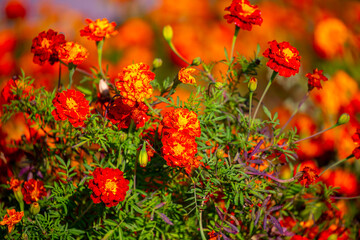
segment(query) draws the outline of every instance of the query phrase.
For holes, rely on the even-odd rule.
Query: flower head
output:
[[[321,81],[325,81],[329,80],[323,75],[323,70],[318,70],[317,68],[313,70],[313,73],[308,73],[305,75],[308,79],[308,91],[311,91],[315,86],[317,89],[321,89],[322,88]]]
[[[72,126],[76,127],[83,126],[86,119],[89,113],[89,101],[85,99],[84,94],[76,90],[70,89],[59,93],[58,92],[52,102],[55,108],[52,112],[52,114],[57,121],[61,120],[62,121],[68,119]]]
[[[309,167],[304,167],[303,171],[302,169],[303,174],[299,179],[299,183],[303,185],[307,188],[309,187],[309,185],[316,181],[319,178],[318,173],[319,172],[314,169]]]
[[[63,62],[67,64],[71,63],[75,65],[79,65],[80,64],[87,59],[88,55],[88,53],[87,49],[80,45],[76,43],[72,42],[65,42],[67,43],[61,45],[59,49],[59,59],[63,61]]]
[[[155,74],[149,70],[149,66],[143,63],[139,63],[137,64],[133,64],[126,67],[122,69],[122,70],[118,75],[118,80],[115,84],[121,95],[125,98],[127,98],[133,101],[143,102],[145,98],[151,97],[153,90],[152,86],[150,85],[150,81],[154,80]]]
[[[36,202],[43,197],[47,195],[46,190],[42,181],[39,180],[39,181],[33,179],[29,179],[31,180],[25,182],[23,188],[22,187],[22,192],[24,197],[24,201],[28,204],[31,204],[32,202]]]
[[[299,72],[300,64],[300,58],[299,53],[296,48],[292,47],[288,42],[283,42],[279,43],[275,40],[269,42],[270,46],[263,54],[265,57],[270,58],[266,65],[273,70],[279,73],[280,76],[289,77]]]
[[[230,12],[230,14],[227,14],[223,17],[228,21],[226,22],[230,23],[234,22],[236,26],[237,26],[242,29],[251,31],[250,30],[252,29],[252,25],[257,25],[261,26],[263,20],[261,16],[261,11],[257,8],[259,7],[251,5],[248,0],[233,0],[230,6],[226,7],[225,10]]]
[[[178,73],[178,78],[182,83],[189,84],[195,84],[196,82],[195,78],[191,74],[195,72],[195,69],[193,68],[182,68]]]
[[[356,132],[352,135],[352,139],[354,142],[354,143],[358,145],[360,142],[360,128],[357,128]],[[352,153],[355,157],[356,159],[360,159],[360,146],[359,146],[355,148]]]
[[[94,203],[98,203],[102,202],[108,207],[116,206],[119,202],[125,200],[126,193],[129,189],[129,181],[123,177],[123,172],[118,169],[104,168],[96,168],[93,174],[94,179],[89,181],[88,186],[93,192],[91,196]]]
[[[10,104],[12,100],[18,100],[22,98],[26,98],[29,97],[29,94],[33,88],[33,85],[26,85],[21,82],[17,79],[10,79],[6,84],[4,88],[2,89],[0,97],[0,104]],[[34,96],[30,96],[30,101],[34,99]],[[17,95],[18,90],[23,94],[19,95]]]
[[[23,216],[24,216],[24,211],[18,212],[17,213],[15,209],[7,209],[7,215],[5,215],[3,219],[0,223],[0,225],[8,225],[8,231],[9,233],[12,231],[15,224],[20,222]]]
[[[116,24],[115,22],[109,23],[107,19],[103,18],[102,20],[98,19],[94,21],[87,19],[85,20],[88,25],[89,26],[84,27],[84,29],[80,30],[80,35],[82,36],[86,36],[89,40],[100,41],[111,36],[116,34],[117,32],[115,29]]]
[[[21,191],[21,184],[25,181],[13,178],[11,178],[10,182],[6,182],[10,185],[10,188],[9,189],[14,191],[15,192],[17,191]]]
[[[185,134],[190,136],[191,137],[200,137],[201,133],[200,123],[195,112],[182,108],[177,108],[179,109],[174,109],[166,113],[163,118],[162,122],[164,127],[164,131],[165,133],[170,132],[177,131]]]
[[[31,48],[31,52],[34,53],[33,62],[37,64],[43,65],[46,61],[50,61],[49,62],[52,66],[54,63],[59,61],[58,53],[59,47],[59,46],[67,41],[65,41],[65,37],[63,34],[59,34],[50,28],[47,32],[43,31],[44,32],[39,33],[39,35],[33,39]]]

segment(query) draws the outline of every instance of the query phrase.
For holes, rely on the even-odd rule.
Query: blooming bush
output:
[[[172,52],[173,60],[179,63],[174,74],[161,75],[163,61],[157,57],[151,65],[134,58],[132,62],[112,72],[110,63],[105,60],[105,48],[121,29],[106,19],[86,20],[79,33],[84,38],[80,42],[52,29],[35,34],[30,49],[32,62],[41,69],[57,66],[52,75],[57,76],[56,85],[52,88],[37,85],[37,79],[27,75],[25,71],[8,80],[1,93],[1,126],[23,117],[25,126],[20,139],[9,142],[4,138],[0,140],[1,171],[5,172],[0,195],[0,236],[5,239],[290,239],[355,239],[359,237],[358,211],[353,214],[345,214],[344,199],[355,205],[357,177],[338,167],[360,158],[360,128],[346,130],[345,137],[329,135],[355,122],[357,110],[345,107],[346,99],[332,108],[339,114],[320,131],[308,115],[299,112],[311,97],[323,109],[328,95],[315,95],[327,91],[328,74],[317,65],[312,66],[312,73],[302,74],[301,65],[308,60],[292,43],[269,39],[267,47],[262,51],[260,46],[253,49],[254,57],[248,58],[236,51],[236,45],[242,41],[236,37],[246,31],[252,33],[252,24],[260,29],[267,19],[262,17],[260,7],[253,5],[247,0],[234,0],[223,10],[224,20],[233,30],[231,49],[224,48],[223,59],[206,62],[202,56],[188,58],[185,44],[180,52],[174,38],[182,33],[168,25],[163,28],[163,36]],[[297,80],[308,79],[300,84],[305,86],[304,96],[295,106],[292,113],[274,108],[272,100],[266,97],[274,84],[286,83],[288,76]],[[348,139],[351,150],[340,159],[335,151],[337,138]],[[83,42],[96,47],[95,67],[86,65],[92,55]],[[177,95],[184,87],[190,89],[190,96],[184,98]],[[313,159],[330,158],[321,167]],[[137,39],[129,34],[129,42],[136,43]],[[341,87],[332,87],[336,94],[340,94]],[[343,87],[346,95],[354,89]],[[352,92],[353,102],[359,101]],[[300,165],[297,159],[305,159]]]

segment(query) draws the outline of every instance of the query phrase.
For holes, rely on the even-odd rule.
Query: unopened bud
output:
[[[201,58],[199,57],[195,57],[197,58],[194,58],[191,65],[195,66],[199,66],[202,62]]]
[[[21,189],[22,188],[19,188],[15,190],[15,188],[13,192],[14,192],[15,198],[20,204],[23,202],[23,195]]]
[[[120,143],[124,143],[126,141],[127,137],[128,137],[126,133],[121,133],[119,137]]]
[[[169,25],[168,25],[164,27],[163,30],[163,35],[165,39],[167,42],[171,42],[173,35],[173,31],[171,26]]]
[[[224,157],[225,152],[224,151],[223,149],[218,149],[216,153],[216,157],[219,159],[223,159]]]
[[[37,215],[40,211],[40,204],[39,206],[38,202],[33,202],[30,207],[30,213],[33,215]]]
[[[350,121],[350,117],[349,114],[345,113],[343,113],[339,118],[337,122],[338,125],[342,125],[348,123]]]
[[[156,69],[162,66],[163,62],[161,58],[155,58],[153,61],[153,68]]]
[[[144,142],[144,143],[141,150],[139,154],[139,158],[138,158],[140,166],[142,167],[146,167],[149,159],[146,149],[146,142]]]
[[[248,88],[250,92],[254,92],[257,88],[257,79],[255,77],[251,77],[248,83]]]
[[[102,97],[108,97],[109,95],[109,87],[105,81],[106,80],[100,79],[99,84],[99,91]]]
[[[224,86],[224,84],[220,82],[216,82],[215,84],[215,88],[218,89],[222,89]]]

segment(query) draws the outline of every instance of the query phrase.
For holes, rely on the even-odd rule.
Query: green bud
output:
[[[348,123],[350,121],[350,117],[349,114],[345,113],[343,113],[339,118],[337,122],[338,125],[342,125]]]
[[[220,82],[216,82],[215,84],[215,88],[218,89],[222,89],[224,86],[224,84]]]
[[[168,25],[164,27],[163,30],[163,35],[165,39],[167,42],[171,42],[173,35],[173,31],[171,26],[169,25]]]
[[[254,92],[257,88],[257,79],[255,77],[251,77],[248,83],[248,88],[250,92]]]
[[[138,158],[140,166],[142,167],[146,167],[149,159],[148,156],[146,149],[146,142],[144,142],[144,143],[141,150],[139,154],[139,158]]]
[[[195,57],[197,58],[194,58],[191,65],[195,66],[199,66],[202,62],[201,58],[199,57]]]
[[[153,68],[156,69],[162,66],[163,62],[161,58],[156,58],[154,59],[152,65],[153,63]]]
[[[216,153],[216,157],[219,159],[223,159],[224,157],[225,152],[224,151],[223,149],[218,149]]]
[[[38,202],[33,202],[30,206],[30,213],[33,215],[37,215],[40,211],[40,204],[39,206]]]
[[[15,198],[19,203],[21,203],[23,202],[23,195],[21,189],[22,188],[18,188],[16,191],[14,188],[14,192]]]
[[[127,137],[128,137],[126,133],[121,133],[119,138],[120,142],[120,143],[124,143],[126,141]]]

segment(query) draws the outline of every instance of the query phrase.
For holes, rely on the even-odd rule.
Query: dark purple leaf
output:
[[[174,225],[165,214],[161,213],[159,213],[160,216],[166,223],[170,225]]]
[[[267,222],[267,213],[265,213],[263,225],[263,229],[266,230]]]
[[[234,225],[228,222],[227,223],[231,228],[232,229],[238,233],[239,232],[237,227]]]
[[[163,207],[165,204],[165,202],[163,202],[159,204],[154,207],[154,209],[157,209]]]
[[[255,226],[256,226],[259,220],[260,216],[260,214],[261,210],[258,210],[256,216],[255,223],[254,221]]]
[[[232,239],[227,237],[224,233],[220,232],[220,233],[224,239],[225,240],[232,240]]]
[[[18,176],[20,177],[24,174],[31,170],[32,168],[29,167],[31,166],[27,166],[23,168],[22,168],[19,173]]]
[[[248,158],[251,159],[251,157],[255,154],[259,152],[260,147],[263,143],[265,141],[261,140],[260,140],[251,152]]]
[[[274,211],[280,210],[283,206],[284,205],[277,205],[279,206],[275,206],[269,209],[269,211],[270,213]]]
[[[271,198],[271,194],[269,194],[266,198],[262,204],[262,206],[266,208],[266,207],[268,203]]]
[[[229,233],[233,234],[237,234],[238,232],[237,228],[236,230],[230,229],[232,228],[223,227],[223,231],[224,230]]]
[[[270,220],[279,231],[282,236],[283,233],[283,229],[278,220],[274,217],[270,215],[268,216],[270,216]]]
[[[257,164],[261,164],[264,162],[261,160],[248,160],[248,162]]]
[[[246,198],[244,199],[246,203],[251,204],[253,203],[248,199]]]
[[[216,211],[222,221],[224,219],[224,215],[223,214],[218,207],[214,207],[216,208]]]
[[[245,162],[246,161],[248,160],[248,155],[247,151],[244,151]]]

